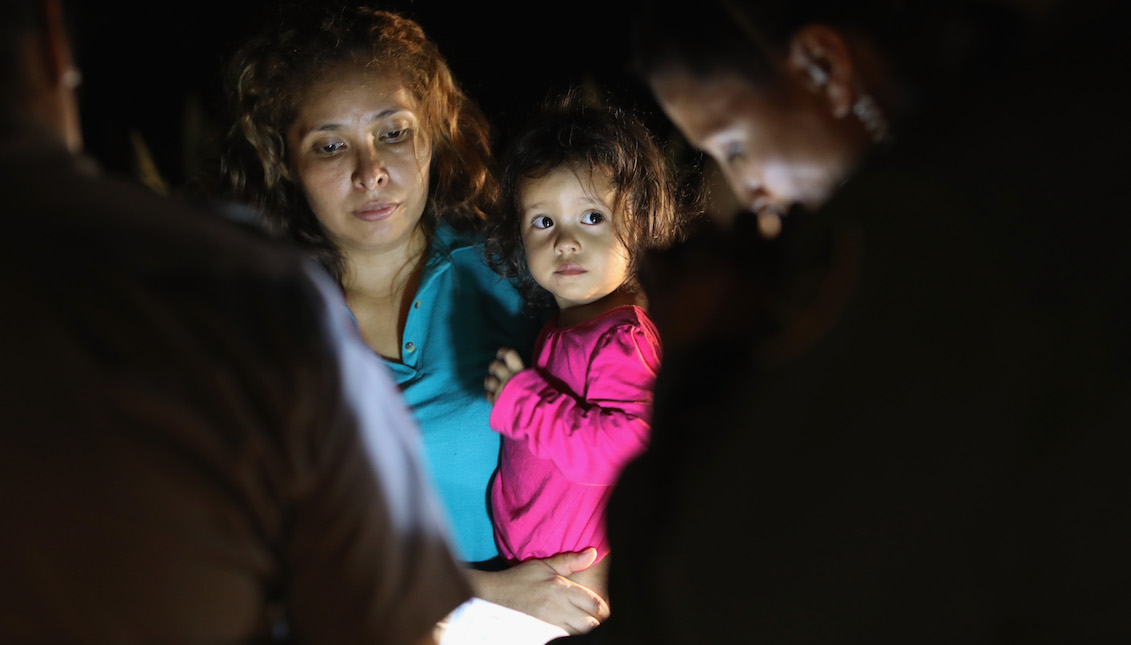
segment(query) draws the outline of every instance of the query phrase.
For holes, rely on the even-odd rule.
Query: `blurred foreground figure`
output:
[[[750,256],[758,228],[741,223],[706,255],[692,242],[658,262],[657,326],[683,332],[667,353],[656,385],[653,444],[626,469],[609,503],[608,532],[617,557],[610,569],[611,618],[584,638],[603,643],[1008,643],[1080,645],[1131,641],[1131,477],[1125,464],[1131,443],[1131,222],[1127,193],[1130,97],[1120,81],[1127,69],[1126,2],[982,3],[984,11],[938,43],[976,45],[968,59],[918,85],[902,113],[883,112],[910,84],[881,95],[866,70],[892,70],[869,34],[863,6],[911,9],[920,3],[811,2],[706,3],[661,30],[662,12],[651,11],[649,42],[688,64],[644,69],[657,97],[690,141],[730,167],[727,177],[751,210],[768,201],[794,206],[764,258]],[[789,154],[818,149],[827,130],[879,131],[877,115],[888,119],[887,145],[836,167],[836,182],[821,182],[816,200],[766,170],[804,170]],[[696,334],[705,311],[671,299],[694,279],[701,293],[719,290],[711,326]],[[730,31],[697,29],[712,5],[726,12]],[[730,65],[711,67],[706,49],[733,44]],[[773,28],[820,4],[826,9],[780,31]],[[852,107],[866,90],[880,111]]]
[[[352,330],[338,290],[320,268],[213,213],[198,211],[105,176],[81,154],[75,91],[78,79],[58,4],[52,0],[2,1],[0,191],[7,230],[2,243],[4,322],[0,379],[0,584],[0,642],[57,643],[197,642],[432,643],[434,625],[471,594],[450,552],[438,505],[419,465],[418,437],[395,387]]]

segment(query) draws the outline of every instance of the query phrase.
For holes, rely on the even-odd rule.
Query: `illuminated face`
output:
[[[771,211],[781,214],[796,204],[813,210],[827,200],[846,177],[861,153],[843,119],[834,116],[827,100],[789,75],[772,88],[758,87],[735,73],[723,73],[707,78],[699,77],[684,69],[671,69],[651,77],[651,86],[662,109],[692,145],[708,154],[717,162],[740,203],[753,212]]]
[[[521,233],[530,273],[537,283],[552,294],[561,310],[594,302],[612,293],[627,280],[629,269],[629,252],[616,234],[616,215],[612,208],[615,192],[604,174],[571,167],[559,167],[542,177],[525,179],[520,186],[522,216]]]
[[[419,124],[416,102],[396,76],[346,65],[332,70],[311,88],[300,103],[296,120],[287,133],[290,169],[318,220],[333,241],[347,254],[395,249],[408,244],[417,228],[427,202],[431,148]]]

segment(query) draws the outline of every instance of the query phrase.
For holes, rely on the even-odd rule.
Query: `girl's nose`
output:
[[[561,228],[555,241],[555,248],[558,253],[577,252],[580,250],[580,244],[576,235],[564,228]]]

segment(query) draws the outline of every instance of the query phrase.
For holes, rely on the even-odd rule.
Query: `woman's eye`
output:
[[[550,217],[546,216],[541,216],[534,218],[532,224],[534,228],[541,229],[545,229],[553,226],[553,221]]]
[[[601,222],[605,220],[605,216],[601,213],[597,211],[588,211],[581,217],[581,223],[593,225]]]
[[[331,156],[337,154],[345,147],[345,142],[336,141],[335,142],[323,143],[317,145],[315,149],[320,155]]]
[[[390,143],[394,143],[399,142],[407,138],[409,132],[409,128],[401,128],[399,129],[391,130],[384,133],[380,136],[381,140]]]

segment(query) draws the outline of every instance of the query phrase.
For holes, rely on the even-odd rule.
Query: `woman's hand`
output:
[[[589,549],[575,553],[563,553],[543,560],[529,560],[503,571],[491,572],[471,570],[467,572],[478,597],[525,613],[562,628],[570,634],[580,634],[592,629],[609,616],[609,606],[597,593],[571,580],[566,577],[591,566],[596,558],[596,549]]]
[[[504,385],[516,374],[526,368],[517,351],[511,348],[503,347],[497,353],[496,360],[492,361],[488,368],[488,375],[485,379],[484,384],[488,401],[493,405],[497,399]]]

